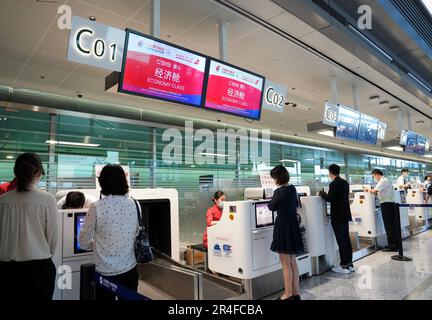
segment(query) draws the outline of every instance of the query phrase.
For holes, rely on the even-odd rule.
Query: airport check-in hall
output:
[[[338,300],[432,300],[432,88],[432,0],[123,0],[70,0],[66,1],[2,0],[0,6],[0,294],[1,298],[18,300],[97,301],[136,300],[241,301],[267,301]]]

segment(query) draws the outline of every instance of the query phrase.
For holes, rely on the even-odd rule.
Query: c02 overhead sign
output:
[[[125,31],[108,26],[79,17],[75,16],[72,19],[72,24],[70,34],[67,60],[92,66],[120,72],[122,67],[125,37]]]

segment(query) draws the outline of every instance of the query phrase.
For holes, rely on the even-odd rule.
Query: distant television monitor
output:
[[[122,72],[120,76],[119,88],[119,92],[147,97],[177,103],[198,107],[202,107],[202,102],[204,87],[207,62],[208,58],[201,54],[195,52],[143,34],[128,29],[126,38]]]
[[[358,136],[360,120],[360,113],[356,111],[344,107],[340,107],[339,112],[336,133],[336,137],[352,140],[358,140]]]
[[[88,252],[88,251],[81,249],[81,247],[79,241],[80,233],[84,224],[86,215],[86,212],[76,212],[72,215],[74,215],[74,253],[77,254],[84,253]]]
[[[265,79],[264,77],[246,70],[228,64],[211,58],[208,73],[204,108],[254,120],[260,120]]]
[[[417,134],[413,132],[409,131],[408,130],[407,135],[406,144],[404,150],[407,153],[414,154],[416,153],[417,139]]]
[[[379,120],[377,119],[364,114],[361,114],[360,122],[359,126],[358,135],[358,140],[361,142],[369,144],[376,144],[377,142],[378,136]]]
[[[380,140],[385,140],[386,132],[387,128],[387,124],[381,121],[379,121],[378,128],[377,138]]]
[[[426,137],[419,135],[417,135],[417,143],[415,149],[415,153],[422,156],[425,154],[425,149],[427,140]]]
[[[274,225],[274,214],[268,207],[268,201],[264,202],[256,202],[255,205],[255,216],[256,228],[261,228]]]

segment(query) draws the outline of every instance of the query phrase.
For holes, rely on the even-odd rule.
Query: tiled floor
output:
[[[363,300],[367,299],[392,300],[400,300],[405,298],[411,293],[410,299],[432,300],[432,281],[427,281],[432,279],[432,230],[426,232],[410,238],[404,241],[405,255],[412,258],[413,262],[401,262],[392,260],[390,257],[396,253],[385,253],[381,251],[357,261],[355,265],[357,272],[349,275],[344,275],[328,272],[319,276],[315,276],[301,282],[301,291],[302,299],[307,300]],[[424,287],[425,282],[429,287]]]

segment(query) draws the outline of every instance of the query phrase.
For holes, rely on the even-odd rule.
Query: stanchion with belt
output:
[[[95,267],[94,264],[85,264],[81,265],[80,284],[80,300],[84,300],[87,301],[92,300],[96,300],[96,286],[100,286],[106,290],[110,291],[118,297],[124,300],[143,301],[150,299],[118,283],[112,281],[108,279],[99,273],[95,271]]]
[[[395,255],[391,257],[393,260],[400,261],[412,261],[412,259],[404,256],[403,249],[402,235],[400,219],[400,206],[397,202],[394,205],[394,214],[395,214],[397,233],[396,231],[397,236],[398,250],[398,255]]]

